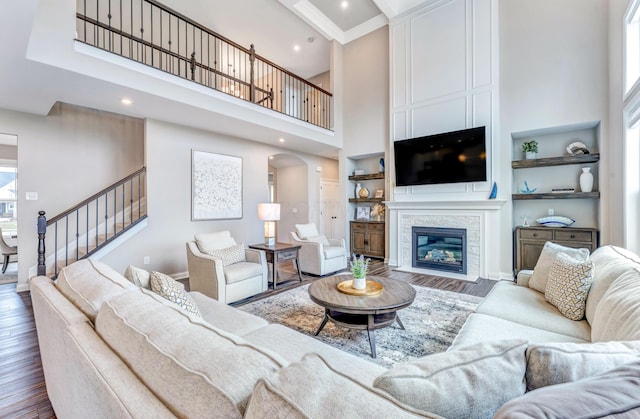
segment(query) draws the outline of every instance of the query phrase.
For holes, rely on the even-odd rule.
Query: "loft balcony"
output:
[[[331,102],[332,94],[256,54],[253,44],[247,49],[157,2],[152,0],[125,0],[121,1],[101,0],[78,0],[76,19],[77,40],[90,45],[252,103],[326,129],[331,129]]]
[[[15,35],[14,44],[23,46],[7,51],[7,61],[13,64],[5,69],[26,82],[11,89],[14,109],[38,115],[47,115],[54,104],[60,102],[146,119],[160,121],[335,159],[343,145],[341,131],[332,129],[341,125],[341,115],[333,113],[334,97],[327,91],[265,59],[250,48],[245,48],[156,3],[138,0],[52,0],[48,1],[24,0],[30,5],[10,29]],[[122,105],[121,98],[132,98],[133,105]],[[38,95],[24,95],[32,91]]]

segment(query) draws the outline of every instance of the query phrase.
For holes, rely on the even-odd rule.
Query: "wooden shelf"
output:
[[[600,157],[599,152],[594,154],[587,154],[568,156],[534,159],[512,161],[512,168],[515,169],[543,167],[577,164],[593,163],[598,162]]]
[[[374,174],[353,175],[349,176],[348,179],[352,181],[362,181],[380,179],[384,179],[385,177],[385,173],[372,173]]]
[[[600,192],[575,192],[573,193],[541,193],[519,194],[512,194],[512,200],[527,200],[550,199],[600,199]]]
[[[352,203],[378,203],[382,202],[385,198],[349,198],[349,202]]]

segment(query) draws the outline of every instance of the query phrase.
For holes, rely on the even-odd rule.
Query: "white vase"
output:
[[[537,153],[528,151],[529,152],[525,152],[525,159],[535,159]]]
[[[579,178],[580,187],[582,192],[591,192],[593,188],[594,178],[592,173],[590,172],[591,168],[589,167],[584,167],[581,174]]]
[[[355,278],[354,276],[352,283],[352,287],[355,289],[361,290],[366,288],[366,278]]]
[[[362,188],[361,183],[356,183],[355,192],[355,198],[360,198],[360,194],[359,196],[360,191]]]

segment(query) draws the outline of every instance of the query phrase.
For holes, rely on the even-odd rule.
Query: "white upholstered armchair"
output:
[[[200,234],[196,235],[194,240],[186,243],[188,264],[190,290],[200,292],[210,297],[227,304],[258,294],[267,290],[268,284],[268,267],[264,251],[249,249],[245,249],[243,244],[237,244],[228,231]]]
[[[321,276],[340,271],[347,267],[347,252],[344,239],[337,239],[327,238],[318,232],[314,223],[309,224],[295,224],[296,231],[289,234],[293,244],[300,245],[299,258],[300,270],[303,272]]]

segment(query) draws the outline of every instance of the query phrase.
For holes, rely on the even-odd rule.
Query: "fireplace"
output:
[[[444,228],[412,226],[412,267],[430,269],[467,274],[466,236],[466,229],[452,228]]]

